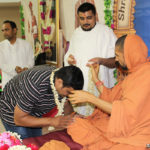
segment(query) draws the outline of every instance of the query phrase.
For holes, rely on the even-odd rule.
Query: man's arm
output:
[[[75,115],[70,114],[72,115],[63,116],[53,117],[55,118],[46,117],[40,118],[32,116],[30,114],[23,111],[17,106],[16,105],[14,112],[14,121],[17,126],[32,127],[37,127],[52,126],[56,128],[65,128],[70,124],[73,122],[73,116]]]
[[[98,63],[96,64],[107,66],[105,67],[111,68],[115,68],[115,57],[108,58],[104,58],[97,57],[90,59],[89,62]]]

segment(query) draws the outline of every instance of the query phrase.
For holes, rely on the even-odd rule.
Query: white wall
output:
[[[20,2],[22,0],[0,0],[0,3],[9,3]]]
[[[63,30],[66,40],[69,40],[73,32],[75,24],[75,15],[74,17],[75,13],[75,2],[78,0],[60,0],[60,21],[61,27]]]
[[[18,34],[17,32],[18,37],[21,37],[21,32],[20,19],[19,6],[8,7],[4,7],[0,6],[0,31],[1,33],[1,29],[3,21],[7,20],[11,20],[15,22],[17,24],[18,30]],[[0,35],[0,41],[2,41],[4,39],[2,33]]]

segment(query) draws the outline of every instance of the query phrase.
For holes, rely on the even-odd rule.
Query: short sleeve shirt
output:
[[[1,110],[0,108],[1,119],[5,122],[9,124],[14,125],[14,109],[16,105],[23,111],[33,116],[40,117],[44,114],[48,112],[53,108],[56,106],[54,101],[54,97],[51,89],[50,82],[50,78],[51,72],[56,68],[45,65],[40,65],[42,66],[37,66],[33,68],[23,72],[16,76],[7,83],[5,87],[1,96],[0,102]]]

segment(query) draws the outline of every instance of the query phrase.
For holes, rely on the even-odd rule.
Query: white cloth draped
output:
[[[23,68],[25,67],[30,68],[34,66],[34,54],[33,50],[31,46],[27,41],[17,38],[16,42],[13,44],[12,44],[7,40],[3,40],[5,41],[0,42],[0,68],[2,71],[2,88],[4,88],[5,84],[12,78],[17,74],[15,70],[16,66],[22,67]]]
[[[88,77],[88,73],[89,69],[86,65],[87,64],[89,59],[96,57],[100,57],[105,58],[114,57],[115,55],[114,51],[115,49],[115,43],[117,38],[116,37],[112,30],[106,26],[99,23],[96,23],[95,27],[90,31],[83,31],[81,27],[77,28],[74,32],[71,39],[69,49],[66,54],[64,58],[64,62],[65,66],[69,64],[68,63],[67,60],[69,55],[72,54],[75,58],[77,62],[76,66],[77,65],[82,71],[84,76],[84,86],[83,90],[86,90],[87,92],[88,86],[88,81],[89,81]],[[105,86],[110,87],[114,86],[115,81],[114,77],[113,72],[114,69],[109,69],[106,67],[101,65],[100,68],[100,77],[102,81],[103,81]],[[85,113],[86,105],[84,109],[83,105],[82,108],[77,109],[79,110],[78,113],[85,115]]]

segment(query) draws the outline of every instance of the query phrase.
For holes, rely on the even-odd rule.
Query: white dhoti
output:
[[[89,81],[91,84],[91,79],[89,79],[89,68],[85,65],[87,64],[89,59],[97,57],[107,58],[112,57],[114,57],[115,53],[114,54],[115,47],[116,37],[112,30],[106,26],[101,24],[97,23],[94,28],[90,31],[83,31],[80,27],[75,30],[72,36],[70,43],[69,49],[66,54],[64,58],[64,63],[66,67],[68,64],[67,60],[70,54],[72,54],[75,58],[77,62],[76,66],[80,68],[82,70],[84,78],[84,85],[83,90],[88,91],[90,86]],[[114,69],[108,69],[108,68],[104,66],[100,66],[100,70],[99,74],[100,76],[100,80],[103,81],[105,86],[108,87],[113,87],[116,81],[114,77],[113,72]],[[94,107],[90,105],[84,104],[80,106],[78,106],[74,109],[79,113],[86,116],[90,115],[93,111]],[[97,97],[98,96],[97,91],[98,90],[94,87],[94,93]]]

